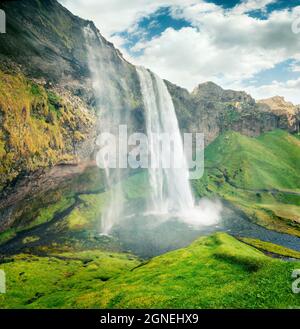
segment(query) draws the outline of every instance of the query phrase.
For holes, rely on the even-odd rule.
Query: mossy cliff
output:
[[[103,78],[115,92],[115,96],[120,103],[120,107],[129,112],[132,110],[133,119],[140,116],[140,110],[141,99],[137,74],[134,66],[125,60],[120,52],[102,36],[93,22],[82,19],[72,14],[56,0],[24,0],[22,1],[1,1],[0,8],[5,9],[7,20],[7,33],[0,35],[0,64],[8,60],[20,65],[22,71],[27,77],[42,80],[61,89],[69,91],[74,95],[80,97],[87,107],[93,108],[97,106],[98,99],[94,94],[89,62],[89,52],[85,32],[87,27],[96,36],[93,46],[94,52],[98,57],[98,65],[105,67],[105,74]]]
[[[72,104],[65,98],[61,97],[52,89],[47,89],[42,85],[26,79],[22,73],[18,72],[11,74],[0,71],[0,183],[0,190],[9,183],[21,174],[27,174],[35,171],[40,168],[49,167],[61,163],[76,162],[80,155],[80,145],[89,137],[91,129],[95,123],[95,117],[92,112],[88,111],[83,106]]]

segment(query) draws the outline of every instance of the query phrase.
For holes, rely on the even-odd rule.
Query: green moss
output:
[[[291,276],[292,271],[299,267],[299,263],[282,261],[265,256],[262,252],[223,233],[219,233],[212,236],[199,239],[187,247],[154,258],[146,263],[140,263],[133,257],[127,254],[119,254],[89,250],[81,252],[67,252],[40,257],[25,255],[14,256],[9,262],[4,263],[0,266],[7,274],[8,286],[6,295],[0,295],[0,307],[5,308],[191,308],[300,308],[299,296],[292,293],[291,288],[292,281]]]
[[[14,228],[10,228],[12,229],[9,229],[1,233],[0,234],[0,245],[5,243],[10,240],[16,236],[16,230]]]
[[[293,250],[271,243],[255,239],[249,238],[241,238],[242,241],[259,249],[268,252],[276,254],[281,256],[294,258],[299,259],[300,259],[300,252]]]
[[[8,74],[0,70],[0,103],[2,124],[0,128],[0,186],[2,187],[8,184],[22,172],[31,172],[39,168],[51,166],[60,162],[73,160],[74,156],[74,143],[84,140],[87,136],[86,132],[92,123],[94,119],[92,115],[78,108],[73,108],[66,102],[52,91],[46,90],[44,86],[38,84],[26,79],[24,75],[20,74]]]
[[[67,253],[45,257],[39,257],[26,254],[21,254],[9,259],[9,262],[1,264],[1,268],[5,271],[7,279],[7,293],[4,295],[0,295],[0,308],[62,308],[87,307],[91,300],[86,301],[82,296],[84,294],[91,294],[100,289],[105,282],[115,276],[136,266],[138,262],[134,257],[127,254],[121,254],[97,251],[83,251],[85,252]]]
[[[223,125],[227,126],[235,122],[239,121],[241,117],[239,112],[237,110],[233,105],[230,104],[226,107],[228,107],[221,115],[221,121],[223,124]]]
[[[43,92],[42,91],[38,85],[33,83],[31,86],[31,94],[34,96],[42,96]]]
[[[62,197],[59,201],[47,207],[43,208],[40,209],[39,214],[35,219],[28,224],[19,229],[19,231],[26,230],[30,229],[45,223],[51,221],[56,214],[68,208],[74,204],[75,200],[74,198]]]
[[[38,241],[40,238],[37,236],[29,236],[27,237],[22,240],[23,244],[28,244]]]
[[[101,215],[103,210],[109,201],[111,192],[113,194],[115,189],[120,188],[119,184],[116,184],[111,191],[104,192],[92,194],[83,194],[79,196],[79,205],[62,221],[61,225],[67,225],[68,229],[72,231],[84,230],[88,229],[99,228],[101,223]],[[139,199],[143,199],[147,194],[147,172],[141,172],[124,179],[122,184],[122,188],[124,195],[124,202],[132,200],[138,201]]]

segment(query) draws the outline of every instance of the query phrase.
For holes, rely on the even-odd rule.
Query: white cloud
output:
[[[122,0],[59,0],[62,4],[75,14],[86,19],[93,20],[104,36],[108,38],[117,32],[121,32],[127,30],[133,30],[136,28],[136,24],[141,18],[149,15],[159,9],[160,7],[176,5],[184,2],[181,0],[132,0],[128,1]],[[184,0],[186,6],[198,2],[197,0]]]
[[[171,81],[177,84],[191,89],[201,82],[209,80],[213,80],[224,85],[236,80],[248,78],[260,70],[267,68],[272,68],[272,62],[276,57],[279,62],[283,57],[275,51],[270,51],[267,56],[263,55],[260,51],[249,52],[237,46],[231,47],[219,48],[211,39],[207,34],[199,33],[196,28],[190,27],[176,31],[170,28],[165,31],[161,36],[150,41],[138,44],[136,50],[144,49],[144,54],[134,61],[141,65],[145,65],[149,67],[154,71],[159,73],[162,77]]]
[[[292,67],[292,71],[295,72],[300,72],[300,63],[299,65],[297,64],[293,64]]]
[[[295,14],[289,11],[275,12],[266,20],[260,20],[244,15],[229,14],[215,5],[204,6],[197,5],[184,9],[174,11],[174,15],[179,15],[192,22],[193,27],[180,29],[179,31],[169,28],[159,36],[149,41],[139,43],[135,46],[135,50],[143,50],[144,52],[135,62],[149,67],[165,78],[190,89],[200,82],[208,80],[213,80],[226,86],[238,81],[251,78],[256,74],[264,70],[273,68],[277,64],[291,58],[297,58],[300,53],[300,38],[291,32],[291,23]],[[205,10],[205,15],[200,14]]]
[[[252,95],[256,99],[262,99],[272,97],[275,95],[285,96],[286,100],[293,102],[295,104],[300,104],[300,92],[299,94],[300,86],[300,78],[295,80],[290,80],[283,82],[274,81],[270,84],[257,87],[252,87],[246,86],[240,87]]]
[[[264,10],[267,6],[268,5],[273,3],[277,1],[275,0],[249,0],[242,2],[243,3],[237,5],[233,10],[234,13],[239,14],[247,13],[252,11],[259,10]]]
[[[254,10],[263,10],[275,0],[247,0],[231,9],[225,9],[212,3],[207,3],[202,0],[134,0],[129,1],[119,0],[64,0],[64,4],[72,11],[81,16],[94,20],[100,31],[120,48],[127,59],[137,64],[148,67],[164,78],[186,88],[191,89],[201,82],[212,80],[220,84],[225,88],[233,85],[242,86],[244,81],[265,70],[274,68],[276,65],[289,59],[300,60],[300,35],[292,33],[292,22],[300,16],[300,5],[292,10],[284,10],[272,12],[266,19],[251,18],[247,13]],[[163,6],[171,6],[171,12],[174,18],[186,19],[192,25],[176,31],[171,27],[151,40],[145,41],[143,33],[137,23],[143,17],[148,16]],[[295,87],[291,87],[282,83],[271,83],[268,85],[255,88],[249,87],[258,98],[271,96],[279,93],[291,101],[297,99]],[[141,55],[134,57],[129,55],[124,48],[125,40],[119,36],[112,34],[123,31],[139,35],[140,41],[132,50],[140,50]],[[299,65],[294,65],[293,72],[299,72]],[[268,95],[262,96],[263,91]]]

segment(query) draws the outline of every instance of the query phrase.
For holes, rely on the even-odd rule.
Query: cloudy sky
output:
[[[246,90],[258,99],[279,95],[285,96],[287,100],[300,104],[300,0],[132,0],[60,0],[60,2],[76,15],[93,20],[103,35],[122,51],[125,58],[134,63],[148,67],[164,78],[190,90],[203,81],[213,81],[225,88]]]

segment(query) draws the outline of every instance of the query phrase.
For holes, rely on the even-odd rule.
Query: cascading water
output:
[[[131,203],[127,198],[128,194],[123,191],[123,180],[128,172],[118,167],[112,170],[109,166],[104,167],[107,189],[107,205],[102,211],[100,234],[114,234],[118,236],[123,236],[123,241],[132,241],[137,240],[142,242],[144,238],[138,238],[138,234],[147,234],[151,231],[151,248],[160,248],[162,239],[155,233],[160,225],[170,225],[174,228],[185,224],[198,226],[215,224],[219,220],[220,207],[211,202],[203,200],[200,206],[195,207],[192,193],[189,183],[189,173],[183,147],[183,143],[172,99],[164,82],[156,75],[141,67],[137,69],[145,111],[145,126],[148,139],[148,149],[151,161],[148,171],[150,194],[145,207],[143,199],[140,203]],[[132,76],[132,70],[119,54],[112,50],[111,46],[104,41],[99,33],[89,25],[85,29],[86,44],[88,51],[89,65],[98,112],[98,133],[110,133],[115,136],[119,136],[119,127],[126,124],[130,130],[134,127],[130,122],[130,115],[132,108],[132,88],[136,88],[135,84],[128,85],[128,81],[119,76]],[[156,136],[170,138],[170,150],[164,153]],[[162,162],[167,164],[170,160],[170,167],[161,166]],[[97,153],[97,162],[105,163],[105,159],[98,159]],[[126,237],[127,232],[132,232]],[[177,242],[181,239],[177,237]]]
[[[165,84],[161,78],[142,67],[138,67],[137,70],[140,80],[141,89],[146,113],[146,127],[148,139],[148,147],[151,159],[151,166],[149,166],[149,178],[151,190],[151,199],[150,210],[160,213],[183,214],[194,208],[194,201],[189,182],[189,173],[183,147],[183,143],[173,103],[171,97]],[[161,146],[157,139],[158,134],[167,138],[171,137],[173,144],[173,150],[169,149],[170,152],[161,153]],[[171,159],[172,162],[169,168],[163,168],[160,164]],[[173,165],[178,164],[178,166]]]
[[[113,82],[117,74],[112,62],[111,47],[102,40],[102,36],[88,25],[84,30],[88,52],[89,66],[91,73],[94,92],[96,96],[98,120],[98,132],[107,133],[118,134],[119,125],[127,123],[128,119],[126,111],[122,111],[125,107],[120,98],[120,91]],[[119,168],[112,170],[108,166],[104,168],[108,198],[107,206],[102,210],[100,233],[106,235],[110,234],[111,230],[115,224],[119,222],[123,214],[124,204],[124,199],[123,194],[121,172]],[[106,165],[105,159],[97,159],[97,164],[99,160]]]

